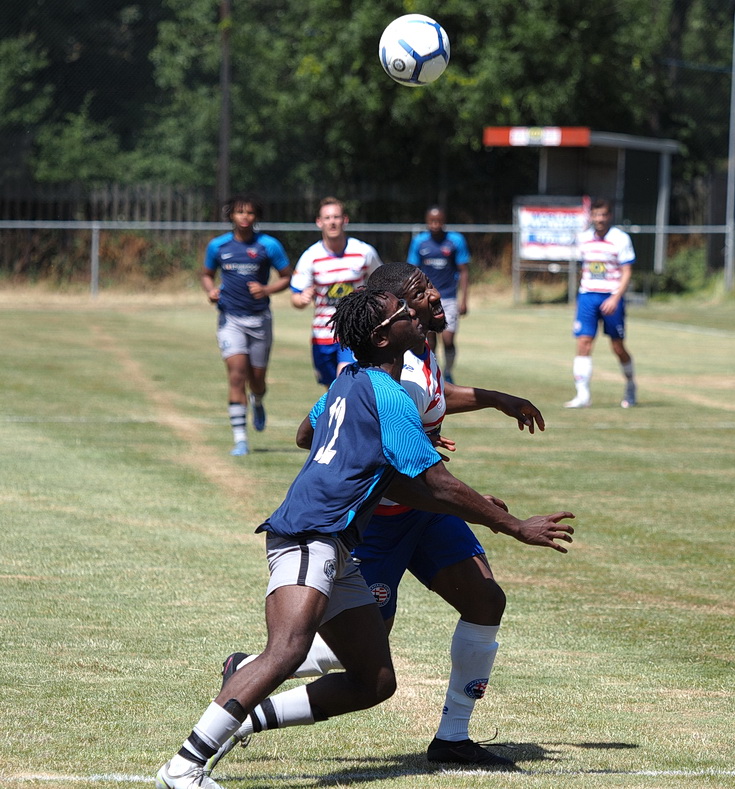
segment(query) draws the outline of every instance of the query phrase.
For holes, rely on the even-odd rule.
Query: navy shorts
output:
[[[603,321],[604,333],[613,339],[625,339],[625,308],[624,299],[621,299],[615,312],[610,315],[603,315],[600,309],[601,304],[611,295],[604,293],[579,293],[577,300],[577,311],[573,329],[574,337],[585,336],[596,337],[599,322]]]
[[[329,387],[336,377],[338,364],[342,363],[351,364],[356,360],[350,348],[341,348],[340,343],[326,344],[319,344],[313,343],[312,348],[313,363],[317,374],[317,382],[327,387]]]
[[[398,585],[407,569],[425,586],[430,589],[432,580],[439,570],[477,555],[483,555],[484,551],[471,528],[462,520],[455,516],[411,510],[397,515],[373,516],[363,536],[363,542],[354,549],[353,553],[363,577],[376,600],[384,619],[391,619],[396,613]]]

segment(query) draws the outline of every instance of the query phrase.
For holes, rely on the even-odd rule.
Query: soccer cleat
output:
[[[223,678],[222,685],[224,687],[225,682],[236,672],[241,662],[249,656],[249,653],[235,652],[228,656],[223,663],[223,666],[221,674]]]
[[[450,373],[446,373],[445,371],[444,376],[444,378],[445,382],[450,384],[453,385],[454,383],[453,375]]]
[[[246,440],[242,441],[238,441],[233,448],[230,453],[233,456],[243,456],[248,454],[249,452],[248,444]]]
[[[243,748],[247,747],[250,741],[250,734],[245,734],[241,735],[239,729],[222,745],[216,754],[211,757],[206,763],[203,769],[203,773],[207,776],[211,774],[218,762],[239,744]]]
[[[221,785],[211,779],[203,766],[190,762],[185,762],[186,767],[182,773],[173,773],[171,767],[171,760],[158,770],[155,780],[155,789],[224,789]]]
[[[636,385],[634,381],[627,381],[624,397],[621,403],[621,407],[628,408],[635,406],[637,401],[636,398],[637,393],[636,389]]]
[[[260,432],[264,430],[266,425],[266,414],[263,404],[256,404],[253,396],[251,394],[250,400],[253,417],[253,425],[256,431]]]
[[[582,397],[578,395],[573,400],[567,401],[564,405],[565,408],[583,408],[591,406],[591,399],[588,397]]]
[[[512,760],[497,755],[486,749],[482,743],[467,739],[455,742],[439,739],[435,737],[429,745],[427,751],[427,758],[429,762],[461,764],[472,767],[477,767],[483,769],[503,771],[515,771],[520,770]]]

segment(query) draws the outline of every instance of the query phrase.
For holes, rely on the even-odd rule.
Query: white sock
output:
[[[592,356],[575,356],[573,364],[573,373],[578,397],[587,400],[590,398],[590,384],[592,373]]]
[[[303,678],[320,677],[332,670],[344,670],[337,657],[317,633],[307,656],[304,661],[293,674],[291,678]],[[238,669],[255,659],[258,655],[249,655],[238,664]]]
[[[254,709],[238,729],[238,735],[244,736],[265,730],[300,725],[309,725],[315,722],[307,691],[307,685],[302,685],[268,698]]]
[[[318,633],[317,633],[307,656],[303,663],[298,667],[293,676],[297,678],[318,677],[327,673],[331,670],[342,670],[343,668],[340,662]]]
[[[625,377],[628,381],[634,381],[634,369],[633,362],[632,358],[626,363],[621,364],[622,370]]]
[[[228,407],[229,420],[233,431],[234,444],[246,440],[246,425],[247,409],[245,405],[240,403],[230,403]]]
[[[498,648],[496,638],[500,626],[486,626],[469,623],[460,619],[455,630],[450,650],[452,666],[442,717],[436,734],[437,738],[456,742],[469,738],[468,726],[476,701],[484,695]]]
[[[211,702],[183,746],[178,755],[186,761],[186,756],[183,751],[193,756],[198,763],[204,764],[234,732],[238,730],[241,725],[240,721],[215,702]]]

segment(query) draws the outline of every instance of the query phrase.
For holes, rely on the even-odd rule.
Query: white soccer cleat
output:
[[[175,758],[166,763],[157,773],[155,781],[155,789],[224,789],[221,785],[216,782],[205,772],[205,768],[200,765],[180,759]],[[179,773],[173,772],[172,765],[174,761],[181,764],[182,768],[174,767],[173,769],[184,769]]]
[[[583,397],[578,395],[573,400],[567,401],[564,405],[565,408],[583,408],[591,406],[591,399],[588,397]]]

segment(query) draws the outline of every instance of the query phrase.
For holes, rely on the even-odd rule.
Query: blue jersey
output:
[[[246,243],[236,240],[233,232],[229,232],[210,241],[206,250],[204,268],[214,274],[219,268],[221,280],[218,308],[222,311],[237,316],[245,316],[264,312],[268,309],[270,301],[269,297],[256,299],[249,293],[248,282],[257,282],[264,286],[268,283],[271,265],[279,272],[288,267],[289,262],[284,249],[280,242],[274,238],[262,233],[255,233],[252,239]]]
[[[459,267],[470,263],[470,253],[464,236],[456,232],[445,232],[441,240],[435,240],[429,231],[423,231],[412,238],[407,257],[407,262],[419,267],[439,293],[442,298],[456,298]]]
[[[358,544],[375,507],[397,472],[413,478],[442,460],[425,434],[415,405],[401,385],[381,368],[367,368],[354,364],[343,371],[309,414],[315,432],[309,457],[291,486],[283,503],[258,529],[291,539],[314,534],[338,534],[349,550]]]

